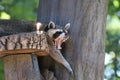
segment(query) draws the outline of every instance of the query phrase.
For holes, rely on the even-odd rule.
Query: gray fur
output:
[[[58,50],[55,46],[53,47],[52,47],[50,52],[53,52],[51,53],[50,54],[50,55],[53,59],[61,64],[65,67],[66,67],[70,74],[73,75],[73,73],[72,69],[70,65],[67,61],[63,56],[59,49]],[[55,23],[51,21],[48,26],[49,27],[51,23],[53,27],[53,28],[48,30],[47,32],[50,37],[52,38],[53,35],[58,31],[63,31],[63,29],[55,29]],[[70,23],[66,24],[64,28],[66,31],[67,33],[67,31],[70,27]]]

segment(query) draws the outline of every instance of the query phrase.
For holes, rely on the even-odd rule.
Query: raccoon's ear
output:
[[[42,29],[42,23],[41,22],[37,22],[36,25],[36,30],[39,31],[40,29],[41,27]]]
[[[67,23],[65,26],[65,30],[69,30],[70,27],[70,23]]]
[[[55,23],[52,21],[50,21],[48,25],[48,28],[55,28]]]

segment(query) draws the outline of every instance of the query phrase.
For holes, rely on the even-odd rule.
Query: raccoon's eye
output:
[[[65,30],[62,31],[66,34],[64,35],[66,35],[69,33]]]
[[[62,32],[56,32],[53,36],[53,38],[56,38],[60,36],[60,34],[64,33]]]
[[[57,32],[54,34],[62,34],[62,32]]]

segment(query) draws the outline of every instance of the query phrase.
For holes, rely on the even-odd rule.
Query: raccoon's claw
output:
[[[73,71],[70,71],[69,73],[72,78],[73,76]]]
[[[70,75],[73,76],[73,71],[70,65],[69,65],[66,67]]]

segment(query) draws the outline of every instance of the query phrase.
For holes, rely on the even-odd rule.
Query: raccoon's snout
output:
[[[69,34],[65,33],[65,37],[66,36]]]

